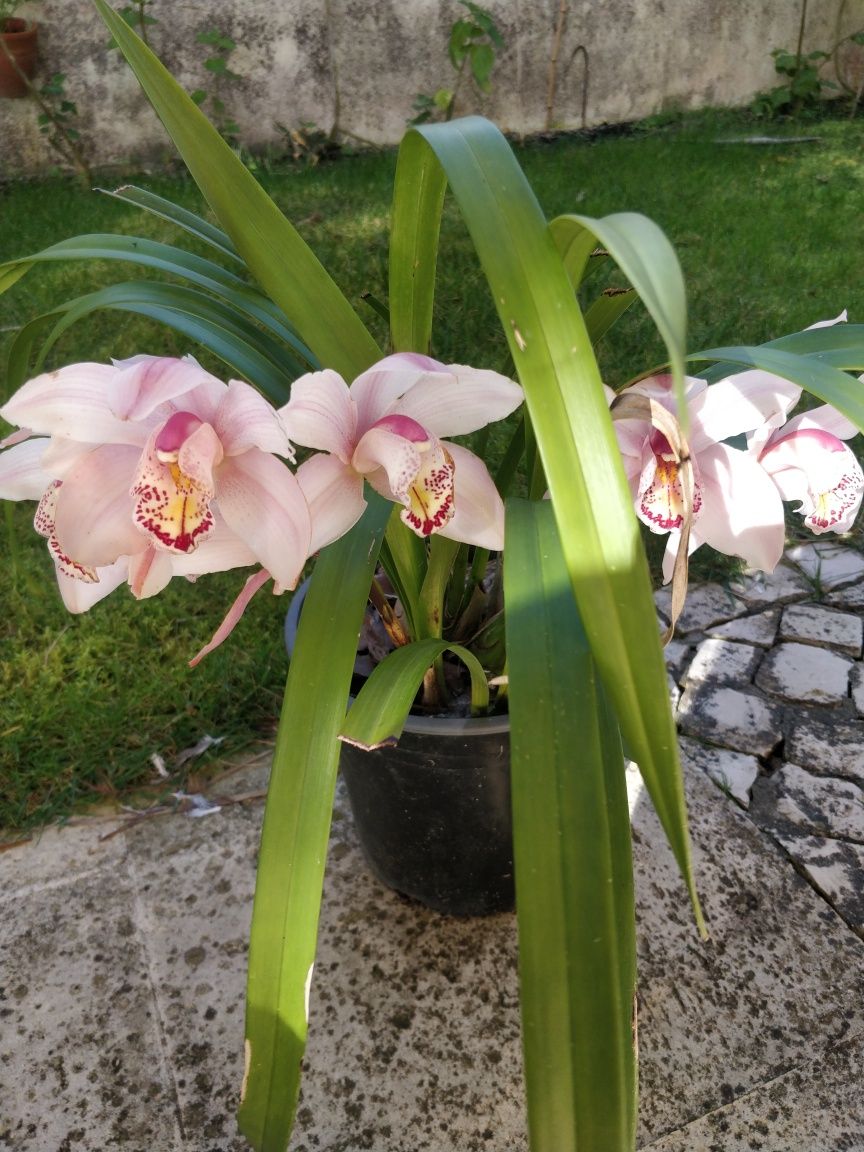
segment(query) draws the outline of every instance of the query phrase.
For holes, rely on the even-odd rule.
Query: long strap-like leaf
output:
[[[51,328],[43,340],[36,364],[37,371],[55,342],[71,325],[99,310],[126,311],[149,317],[185,335],[191,340],[208,348],[241,376],[250,380],[277,405],[287,401],[291,382],[304,368],[284,346],[243,318],[242,314],[204,293],[175,285],[141,282],[116,284],[65,303],[53,311],[31,321],[19,331],[9,351],[8,376],[11,384],[16,385],[27,378],[34,344],[50,324]]]
[[[536,199],[504,138],[490,122],[474,117],[410,131],[403,142],[397,171],[396,212],[404,183],[415,211],[414,230],[439,232],[439,196],[416,197],[417,187],[434,186],[434,179],[416,173],[440,164],[450,181],[486,273],[523,387],[549,485],[570,576],[591,646],[629,747],[638,762],[701,921],[692,874],[676,734],[668,700],[665,671],[647,565],[595,359],[573,291]],[[417,245],[406,231],[391,255],[391,284],[412,285],[421,302],[428,291],[399,266],[413,261]],[[658,233],[652,228],[645,245],[646,254],[656,250]],[[639,233],[628,224],[628,241],[639,250]],[[654,299],[663,292],[663,282],[654,280],[650,289]],[[638,261],[633,258],[630,270],[638,280]],[[406,227],[411,214],[400,213]],[[677,299],[678,285],[669,291]]]
[[[335,736],[344,717],[363,610],[391,506],[370,493],[370,506],[356,527],[319,556],[302,612],[276,740],[258,867],[250,948],[246,1014],[247,1076],[238,1120],[242,1131],[257,1152],[285,1152],[295,1115],[308,1022],[308,999],[314,961],[324,870],[340,744]]]
[[[190,172],[258,283],[296,327],[300,336],[320,360],[350,380],[380,356],[380,350],[354,310],[307,245],[194,102],[122,18],[103,0],[92,0],[182,156]]]
[[[552,511],[548,504],[508,501],[504,565],[508,662],[510,673],[511,763],[520,981],[531,1152],[631,1152],[635,1138],[637,1086],[633,1018],[635,987],[635,923],[629,816],[620,737],[575,605]]]

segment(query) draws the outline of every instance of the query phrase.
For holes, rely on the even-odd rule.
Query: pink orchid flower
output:
[[[800,500],[797,511],[803,514],[805,525],[818,535],[827,531],[846,532],[852,527],[864,495],[864,473],[856,457],[844,442],[858,434],[859,429],[831,406],[824,405],[796,417],[772,433],[758,455],[759,462],[774,481],[783,500]]]
[[[142,356],[112,364],[76,364],[40,376],[25,384],[0,410],[0,417],[21,429],[0,443],[0,498],[39,500],[34,526],[48,541],[63,599],[72,612],[84,611],[125,581],[138,599],[156,594],[177,574],[188,577],[258,563],[274,578],[278,590],[294,587],[307,557],[311,532],[308,507],[295,477],[274,453],[293,460],[293,450],[273,407],[249,385],[233,380],[227,385],[202,369],[194,360]]]
[[[699,379],[687,378],[685,394],[689,420],[688,446],[693,468],[693,523],[689,543],[690,553],[704,542],[726,554],[741,556],[752,566],[770,572],[781,557],[784,543],[784,514],[778,490],[752,453],[722,443],[726,438],[782,422],[799,397],[801,388],[762,371],[748,371],[710,385]],[[686,510],[678,463],[667,439],[648,419],[629,418],[616,421],[615,427],[637,515],[654,533],[670,533],[663,568],[664,580],[671,579]],[[649,397],[676,416],[677,406],[671,376],[658,376],[638,382],[620,393]]]
[[[420,354],[395,354],[381,360],[349,385],[332,369],[309,374],[293,382],[290,402],[278,411],[293,442],[320,451],[300,466],[297,475],[312,512],[313,551],[343,534],[358,520],[364,509],[364,479],[386,498],[404,506],[401,519],[423,538],[433,533],[498,551],[504,546],[503,504],[484,463],[464,447],[440,440],[438,436],[466,434],[511,414],[523,400],[521,387],[495,372],[456,365],[447,366]]]

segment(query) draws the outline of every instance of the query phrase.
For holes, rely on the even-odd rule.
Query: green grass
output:
[[[229,643],[191,671],[185,663],[216,627],[246,574],[238,572],[204,578],[195,586],[177,581],[155,599],[137,604],[121,589],[82,617],[70,617],[61,606],[44,544],[30,529],[33,505],[16,505],[0,527],[0,603],[0,828],[25,829],[65,815],[82,802],[120,795],[143,785],[176,791],[184,777],[156,782],[149,756],[158,752],[167,762],[205,733],[226,738],[218,753],[230,758],[268,734],[277,716],[286,666],[280,631],[287,600],[260,593]],[[714,113],[625,134],[530,143],[519,149],[519,157],[547,215],[641,210],[662,225],[678,249],[690,293],[690,348],[763,341],[849,309],[851,320],[864,320],[860,257],[864,244],[862,124],[828,120],[801,126],[755,125],[742,115]],[[389,201],[396,155],[385,152],[346,158],[334,164],[266,172],[261,179],[383,342],[382,323],[360,299],[364,291],[385,299]],[[75,233],[121,231],[186,244],[179,234],[151,217],[62,179],[0,185],[0,261],[30,253]],[[447,204],[440,262],[434,353],[442,359],[499,367],[507,354],[494,309],[455,206]],[[17,326],[56,303],[135,273],[121,265],[99,267],[72,264],[34,270],[0,300],[0,363]],[[65,333],[48,365],[148,353],[180,354],[190,349],[173,334],[135,317],[105,313]],[[600,351],[607,382],[616,386],[663,359],[662,345],[638,304],[624,317]],[[202,208],[198,192],[188,180],[146,176],[134,180],[191,208]],[[757,145],[717,141],[749,134],[819,135],[817,143]],[[728,574],[729,564],[702,549],[695,578]],[[0,398],[9,391],[0,374]]]

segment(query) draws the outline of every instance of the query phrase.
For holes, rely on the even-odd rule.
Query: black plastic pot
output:
[[[481,915],[514,909],[514,888],[509,756],[509,719],[505,716],[473,719],[409,716],[398,745],[369,752],[343,744],[340,762],[360,843],[373,874],[389,887],[440,912],[460,916]],[[300,587],[291,604],[285,626],[286,643],[290,655],[306,588]]]
[[[410,716],[397,746],[369,752],[344,744],[340,760],[361,845],[374,874],[390,887],[441,912],[465,916],[512,910],[514,905],[512,826],[510,802],[509,725],[507,716],[472,720]]]

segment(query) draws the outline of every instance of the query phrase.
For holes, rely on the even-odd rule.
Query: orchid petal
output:
[[[165,406],[183,396],[182,407],[190,409],[204,421],[212,423],[218,405],[226,393],[226,385],[201,367],[193,357],[174,358],[142,355],[114,362],[116,374],[109,398],[112,410],[125,421],[153,423],[152,417],[167,414]]]
[[[129,557],[129,567],[128,582],[133,595],[137,599],[145,599],[156,595],[166,587],[175,573],[171,554],[157,549],[152,544],[136,555]]]
[[[404,501],[407,497],[408,488],[420,469],[420,452],[430,444],[425,430],[407,417],[395,417],[393,421],[374,426],[361,437],[350,461],[351,465],[357,472],[368,476],[376,488],[392,500]],[[371,478],[380,470],[385,471],[389,488],[386,492],[380,486],[380,477],[375,481]]]
[[[144,550],[147,543],[135,527],[133,515],[133,501],[129,490],[139,454],[136,448],[126,445],[109,444],[92,449],[71,469],[58,489],[55,524],[55,531],[64,553],[79,563],[98,568],[113,564],[121,555],[130,555]]]
[[[0,450],[2,450],[17,445],[31,438],[32,434],[31,430],[27,428],[19,428],[7,436],[0,440]]]
[[[59,590],[64,604],[68,611],[74,614],[84,613],[112,592],[126,580],[128,571],[128,557],[121,557],[114,564],[97,569],[97,578],[95,582],[86,583],[79,579],[66,575],[58,568],[56,573]]]
[[[224,642],[236,626],[254,595],[270,578],[270,573],[263,569],[248,578],[243,588],[231,606],[225,618],[211,639],[189,662],[189,667],[194,667],[207,655]]]
[[[772,429],[782,423],[801,395],[801,387],[774,374],[758,370],[750,370],[726,378],[708,387],[688,404],[691,422],[690,447],[693,452],[699,452],[706,445],[765,426]]]
[[[85,443],[110,443],[143,445],[150,429],[139,423],[129,422],[117,416],[111,405],[111,392],[117,380],[118,371],[115,367],[96,363],[82,363],[71,365],[36,377],[23,385],[0,410],[0,416],[12,424],[32,429],[36,433],[68,438]]]
[[[435,436],[449,436],[467,434],[507,416],[518,408],[523,400],[523,392],[518,384],[494,371],[477,369],[460,365],[450,365],[443,372],[422,376],[389,411],[409,415]]]
[[[230,529],[247,545],[256,558],[272,575],[278,586],[290,588],[295,586],[308,556],[311,531],[309,510],[295,475],[275,457],[253,448],[242,455],[227,458],[219,469],[217,496],[219,511]]]
[[[823,405],[801,414],[786,423],[777,433],[777,437],[783,437],[800,430],[823,430],[842,440],[851,439],[860,432],[858,426],[846,418],[835,407],[828,405]]]
[[[427,375],[447,372],[446,366],[431,358],[417,353],[396,353],[381,360],[354,380],[350,390],[352,399],[356,407],[358,429],[361,434],[392,409],[396,401]]]
[[[704,449],[699,458],[702,494],[702,506],[698,521],[698,538],[720,552],[741,557],[752,567],[770,573],[779,561],[784,547],[785,527],[783,508],[779,493],[770,477],[753,456],[722,444],[717,444]]]
[[[448,443],[444,446],[452,458],[454,466],[454,513],[448,524],[438,530],[442,536],[490,550],[499,551],[504,547],[504,504],[484,462],[469,450],[457,444]]]
[[[349,461],[355,442],[357,425],[355,408],[347,385],[337,373],[330,369],[301,376],[292,385],[290,402],[278,410],[278,415],[291,440],[304,446],[335,454],[344,462]]]
[[[674,576],[675,564],[681,540],[681,532],[670,532],[668,537],[667,544],[663,559],[662,568],[663,583],[668,584]],[[691,528],[688,543],[688,558],[705,542],[699,537],[695,528]]]
[[[50,440],[40,437],[27,440],[6,449],[0,455],[0,499],[13,500],[38,500],[52,481],[52,475],[44,469],[42,459]]]
[[[246,567],[257,563],[257,558],[247,543],[234,533],[221,518],[218,514],[215,518],[214,530],[194,552],[180,555],[169,554],[173,575],[184,576],[192,579],[205,574],[230,570],[237,567]]]
[[[643,378],[623,389],[619,395],[625,395],[631,393],[655,400],[674,413],[677,407],[677,401],[673,377],[668,374],[659,374],[654,376]],[[685,377],[685,397],[689,405],[708,388],[707,381],[697,377]]]
[[[58,573],[68,578],[90,584],[98,582],[99,577],[95,568],[82,563],[70,556],[60,543],[56,535],[55,526],[57,503],[61,482],[53,481],[45,491],[38,504],[34,519],[34,530],[47,540],[48,548],[56,567]]]
[[[42,468],[55,479],[63,479],[79,461],[93,451],[94,445],[81,443],[63,438],[54,437],[44,441],[46,445],[42,459]]]
[[[282,456],[293,462],[295,455],[284,426],[272,405],[254,388],[244,382],[233,380],[228,382],[227,391],[216,414],[214,426],[227,456],[237,455],[253,447]]]
[[[363,481],[360,475],[333,455],[317,453],[304,462],[297,470],[296,477],[309,508],[312,530],[309,552],[313,554],[340,537],[354,525],[366,508],[366,501],[363,496]]]

